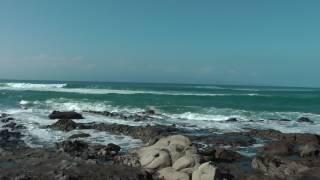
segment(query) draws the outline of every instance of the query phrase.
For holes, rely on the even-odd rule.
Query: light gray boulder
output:
[[[198,169],[195,170],[192,175],[192,180],[214,180],[216,178],[217,174],[217,167],[214,166],[210,161],[199,166]]]
[[[190,178],[188,174],[183,172],[178,171],[172,168],[172,167],[169,167],[162,169],[159,171],[158,172],[158,177],[159,179],[170,180],[190,180]]]

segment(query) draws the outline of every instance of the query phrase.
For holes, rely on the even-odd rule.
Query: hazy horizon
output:
[[[319,51],[320,47],[320,25],[317,21],[320,17],[320,1],[275,1],[261,2],[252,0],[223,2],[219,1],[173,1],[165,0],[160,2],[143,0],[139,1],[67,1],[33,0],[27,1],[3,0],[0,7],[0,22],[2,26],[0,33],[0,79],[22,79],[64,81],[126,82],[202,84],[242,85],[295,87],[320,87],[319,75],[320,59]]]

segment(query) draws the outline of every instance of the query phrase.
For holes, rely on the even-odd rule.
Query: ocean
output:
[[[216,133],[244,131],[249,128],[264,129],[274,129],[289,133],[311,133],[320,134],[320,89],[312,88],[274,87],[213,85],[175,84],[129,83],[76,82],[44,81],[4,81],[0,82],[0,113],[9,113],[27,128],[23,131],[25,141],[31,146],[49,146],[79,131],[85,132],[90,131],[91,136],[88,141],[104,144],[112,142],[124,147],[132,147],[141,145],[142,141],[126,136],[120,136],[92,130],[78,130],[66,133],[49,129],[45,126],[52,124],[54,120],[49,120],[48,116],[53,110],[66,111],[75,111],[83,113],[85,119],[79,122],[98,122],[126,124],[136,126],[151,124],[175,125],[190,130],[212,129]],[[141,121],[137,122],[128,120],[115,119],[83,112],[84,111],[103,111],[133,113],[142,112],[149,109],[154,109],[159,116],[152,121],[145,122]],[[315,123],[300,123],[296,120],[301,117],[308,117]],[[230,118],[237,118],[238,122],[225,122]],[[284,118],[290,121],[279,121]]]

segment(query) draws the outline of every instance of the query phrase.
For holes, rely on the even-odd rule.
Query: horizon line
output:
[[[34,79],[23,79],[7,78],[3,78],[5,79],[0,78],[0,81],[33,81],[38,82],[42,81],[53,82],[64,82],[69,83],[67,82],[91,83],[123,83],[132,84],[136,83],[137,84],[163,84],[182,85],[197,85],[216,86],[245,86],[260,87],[264,87],[293,88],[313,88],[317,89],[320,88],[320,87],[310,86],[286,86],[274,85],[270,85],[264,84],[266,85],[247,84],[243,83],[244,84],[237,83],[233,84],[227,83],[191,83],[171,82],[160,82],[140,81],[113,81],[93,80],[53,80],[48,79],[44,80]]]

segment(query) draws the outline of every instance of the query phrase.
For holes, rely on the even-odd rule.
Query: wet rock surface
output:
[[[121,135],[121,134],[130,136],[136,138],[140,139],[147,143],[151,143],[156,141],[160,138],[166,136],[174,134],[179,134],[177,133],[182,132],[179,129],[174,126],[168,126],[158,125],[150,126],[152,125],[142,126],[133,126],[117,124],[80,124],[78,125],[80,129],[95,129],[101,131],[106,131],[114,134]]]
[[[52,180],[61,179],[78,179],[82,180],[89,179],[106,179],[117,180],[121,179],[136,180],[144,180],[151,179],[149,174],[142,169],[116,165],[95,163],[77,158],[74,158],[64,153],[60,153],[53,151],[49,151],[41,149],[34,149],[26,148],[6,155],[5,157],[1,156],[0,167],[0,179],[35,179],[33,180],[46,179]]]
[[[66,153],[72,156],[73,157],[79,157],[86,160],[91,159],[102,160],[106,161],[107,160],[111,160],[114,156],[118,154],[121,148],[120,146],[113,144],[108,144],[107,146],[99,145],[90,145],[87,143],[82,141],[76,140],[68,140],[56,144],[58,151]]]
[[[66,131],[71,131],[77,128],[78,127],[77,122],[76,124],[73,120],[69,119],[63,119],[59,120],[55,123],[47,127],[51,128],[55,130]]]
[[[51,119],[83,119],[83,118],[82,114],[76,112],[70,111],[66,112],[54,111],[48,116]]]

